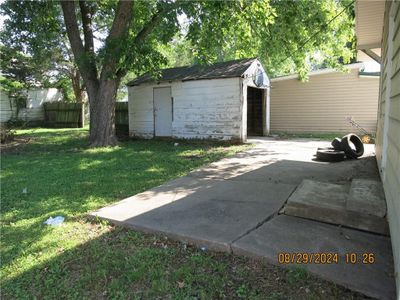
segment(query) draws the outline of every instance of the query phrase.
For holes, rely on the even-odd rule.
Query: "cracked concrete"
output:
[[[393,272],[392,255],[390,251],[390,238],[349,229],[344,230],[337,226],[293,217],[281,216],[279,212],[291,194],[304,178],[329,183],[350,184],[350,179],[357,178],[379,180],[372,144],[366,145],[365,154],[362,159],[333,163],[316,162],[313,156],[317,147],[328,147],[329,142],[304,139],[294,140],[278,140],[266,138],[248,140],[256,144],[254,148],[229,158],[224,159],[192,172],[188,175],[101,209],[90,214],[118,224],[147,232],[161,233],[173,238],[213,250],[230,252],[253,256],[278,265],[277,259],[279,252],[288,251],[316,252],[321,251],[337,252],[341,259],[339,264],[327,265],[303,264],[303,267],[324,278],[374,297],[389,299],[394,295],[395,288],[392,276]],[[355,266],[350,266],[343,262],[344,254],[351,251],[375,253],[377,259],[375,264],[368,265],[360,263]],[[351,236],[351,240],[344,238],[338,239],[341,231],[346,236]],[[374,284],[370,284],[368,277],[374,280]],[[363,276],[363,272],[370,275]]]

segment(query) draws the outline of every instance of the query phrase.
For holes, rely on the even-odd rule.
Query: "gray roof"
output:
[[[127,83],[128,86],[140,85],[140,84],[152,82],[171,81],[184,81],[206,79],[241,77],[243,74],[256,59],[257,58],[249,58],[245,59],[235,60],[217,63],[212,65],[197,65],[173,68],[165,69],[161,70],[161,77],[156,79],[152,77],[150,73],[146,73]]]

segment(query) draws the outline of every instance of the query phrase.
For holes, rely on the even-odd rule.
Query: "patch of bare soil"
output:
[[[1,153],[11,153],[18,152],[22,146],[23,146],[31,142],[32,138],[30,137],[13,137],[15,138],[11,141],[6,143],[1,143],[0,145],[0,149]]]

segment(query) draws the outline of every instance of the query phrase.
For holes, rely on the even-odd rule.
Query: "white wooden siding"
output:
[[[129,87],[129,112],[130,134],[133,136],[150,137],[154,137],[153,93],[153,88],[157,87],[170,86],[173,99],[173,111],[172,136],[178,138],[215,139],[239,139],[241,127],[241,110],[239,78],[229,78],[227,79],[199,80],[180,82],[173,82],[169,84],[152,84]]]
[[[129,118],[129,130],[131,136],[137,136],[142,137],[149,138],[154,136],[154,125],[153,102],[153,86],[145,85],[140,86],[128,87],[128,96],[129,100],[128,104]]]
[[[382,72],[380,88],[380,93],[378,115],[376,147],[376,155],[386,197],[389,224],[392,243],[395,266],[395,278],[397,286],[398,296],[400,292],[400,195],[400,88],[400,6],[399,2],[391,2],[386,2],[383,37],[382,52],[382,64],[381,68]]]
[[[327,73],[317,74],[310,77],[308,82],[302,82],[295,78],[283,80],[272,81],[271,96],[271,132],[331,132],[346,133],[357,130],[351,127],[346,118],[350,116],[365,129],[371,132],[375,132],[376,128],[379,87],[379,78],[360,78],[358,75],[359,69],[350,69],[350,73],[333,72]]]

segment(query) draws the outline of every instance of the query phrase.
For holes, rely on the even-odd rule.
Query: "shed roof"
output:
[[[247,58],[245,59],[235,60],[208,65],[196,65],[165,69],[161,70],[161,77],[156,79],[152,77],[150,73],[146,73],[127,83],[128,86],[140,85],[140,84],[152,82],[171,81],[183,81],[207,79],[241,77],[250,66],[257,58]]]

